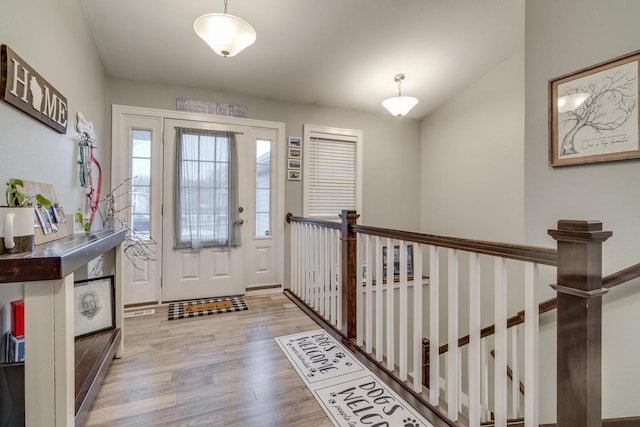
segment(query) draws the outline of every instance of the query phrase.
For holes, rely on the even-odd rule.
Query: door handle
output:
[[[234,225],[240,225],[244,224],[244,219],[241,219],[234,221]]]

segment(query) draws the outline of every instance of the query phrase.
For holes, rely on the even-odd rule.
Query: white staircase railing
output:
[[[579,290],[585,279],[590,285],[602,287],[602,281],[593,280],[592,270],[600,272],[601,257],[598,246],[611,234],[601,230],[601,224],[583,221],[559,221],[559,229],[548,232],[561,243],[554,249],[471,240],[355,225],[356,212],[342,211],[342,223],[287,216],[291,226],[291,291],[373,361],[392,375],[411,393],[450,421],[478,427],[485,421],[492,421],[494,426],[506,426],[508,420],[522,418],[525,426],[538,426],[539,289],[546,284],[540,278],[558,277],[558,295],[578,295],[582,298],[600,297],[601,292]],[[590,411],[582,411],[564,424],[572,427],[598,425]],[[509,327],[509,315],[517,312],[517,321],[524,316],[524,325]],[[558,321],[558,335],[571,329]],[[576,268],[585,268],[591,275],[575,275]],[[565,253],[563,266],[557,265],[561,248]],[[582,310],[591,310],[578,300],[576,305]],[[583,393],[580,398],[586,401],[594,397]],[[569,374],[558,372],[559,382]],[[559,409],[563,398],[558,391]],[[588,375],[579,380],[586,384]],[[584,265],[597,265],[594,270]]]

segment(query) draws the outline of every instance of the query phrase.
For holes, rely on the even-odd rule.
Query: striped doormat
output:
[[[213,314],[238,311],[248,310],[248,307],[241,296],[233,296],[229,297],[219,297],[195,300],[171,303],[168,309],[168,320],[172,320],[185,318],[189,318]]]

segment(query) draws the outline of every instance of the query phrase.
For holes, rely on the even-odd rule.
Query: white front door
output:
[[[163,300],[167,301],[214,296],[243,294],[245,290],[244,253],[245,243],[244,218],[248,213],[244,207],[247,202],[247,173],[237,173],[237,206],[230,206],[232,161],[229,133],[235,134],[238,171],[247,171],[248,136],[245,129],[217,124],[180,120],[166,120],[164,131],[164,202],[163,228],[164,232],[163,263]],[[234,246],[229,246],[230,231],[241,234]],[[182,159],[177,159],[177,143],[184,147]],[[181,200],[177,201],[176,188],[181,188]],[[177,129],[189,129],[181,136],[177,136]],[[178,240],[185,240],[187,248],[181,248]],[[214,241],[219,241],[220,246],[205,246]],[[182,173],[177,173],[177,168],[181,168]],[[237,218],[233,213],[237,210]]]
[[[149,137],[151,149],[142,153],[149,156],[150,179],[133,179],[129,188],[136,194],[143,190],[152,195],[146,204],[134,203],[137,207],[124,213],[130,225],[149,228],[149,233],[158,243],[153,261],[143,263],[143,269],[130,267],[124,276],[126,305],[241,294],[252,288],[283,284],[284,210],[282,198],[284,183],[284,130],[281,124],[243,119],[235,119],[194,115],[179,112],[115,106],[113,118],[114,139],[120,133],[120,148],[114,150],[113,182],[130,177],[136,164],[147,165],[146,161],[137,159],[133,147],[140,144],[134,135]],[[192,149],[182,160],[194,175],[183,181],[183,192],[197,193],[198,201],[177,215],[190,225],[177,233],[179,241],[189,233],[187,246],[176,240],[174,199],[176,195],[176,150],[177,128],[203,131],[205,136],[188,141]],[[211,132],[233,132],[236,140],[237,166],[237,192],[236,217],[228,216],[224,201],[229,200],[227,182],[223,179],[212,180],[212,173],[219,178],[226,171],[224,147],[216,154],[214,145],[205,146]],[[225,232],[229,220],[238,222],[234,229],[239,233],[234,245],[227,245]],[[205,243],[212,240],[224,241],[220,246],[209,246]],[[139,129],[153,129],[149,132],[140,134]],[[200,141],[197,150],[193,151],[195,141]],[[116,162],[129,166],[116,167]]]

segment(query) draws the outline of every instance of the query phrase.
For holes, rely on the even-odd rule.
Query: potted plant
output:
[[[34,208],[40,205],[46,209],[51,208],[51,201],[41,194],[29,195],[25,194],[22,190],[24,183],[19,179],[13,178],[6,182],[6,188],[5,195],[7,206],[0,206],[0,254],[15,253],[31,251],[34,249]]]
[[[74,228],[74,232],[76,232],[76,228],[75,225],[78,224],[81,229],[86,233],[90,233],[91,225],[89,221],[89,218],[86,214],[85,216],[79,207],[74,216],[74,222],[75,220]]]

